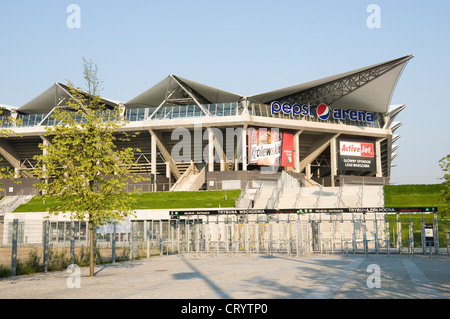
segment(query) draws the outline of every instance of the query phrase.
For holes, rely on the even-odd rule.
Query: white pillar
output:
[[[44,156],[48,155],[48,150],[44,147],[49,147],[50,145],[50,143],[48,139],[42,136],[41,137],[41,138],[43,142],[44,149],[43,150],[43,154]],[[42,169],[43,167],[43,171],[47,171],[45,163],[44,162]],[[45,182],[48,183],[48,178],[46,173],[45,178]],[[44,194],[47,192],[45,191],[41,192]]]
[[[16,179],[20,178],[20,168],[16,167],[14,169],[14,179]]]
[[[169,178],[171,177],[170,164],[169,162],[166,162],[166,177]]]
[[[152,133],[151,138],[151,174],[156,174],[156,164],[157,160],[156,157],[157,149],[156,151],[157,145],[156,138]]]
[[[214,135],[212,131],[213,130],[208,130],[208,169],[210,172],[214,171]]]
[[[311,165],[312,164],[308,163],[305,168],[305,176],[307,179],[311,179]]]
[[[331,170],[331,186],[333,187],[335,186],[335,182],[334,180],[337,173],[337,161],[336,142],[336,138],[333,138],[330,142],[330,150]]]
[[[301,131],[298,131],[294,136],[294,169],[295,173],[300,173],[300,148],[299,137],[301,133]]]
[[[242,141],[241,145],[242,147],[242,170],[245,171],[247,170],[247,156],[248,152],[247,147],[247,126],[245,125],[242,132]]]
[[[382,177],[383,174],[382,173],[381,154],[381,145],[380,141],[376,141],[375,146],[376,150],[375,148],[376,167],[376,177]]]

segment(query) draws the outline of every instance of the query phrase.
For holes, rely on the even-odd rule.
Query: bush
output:
[[[10,267],[5,266],[1,265],[0,266],[0,278],[7,277],[9,277],[11,275],[11,271]]]
[[[17,266],[16,271],[17,275],[21,275],[34,273],[42,271],[42,267],[40,263],[40,255],[37,249],[34,249],[29,252],[28,257],[25,261],[18,260],[17,262]]]
[[[79,266],[80,267],[88,266],[89,264],[89,249],[86,250],[86,252],[84,247],[81,247],[80,252],[77,256],[77,254],[74,254],[73,261],[73,263]]]
[[[65,248],[59,251],[54,249],[50,246],[48,256],[48,269],[49,271],[58,270],[62,270],[67,269],[68,265],[72,263],[70,256],[67,256],[67,252]]]

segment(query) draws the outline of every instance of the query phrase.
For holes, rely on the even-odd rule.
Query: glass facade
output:
[[[40,124],[44,118],[45,118],[46,114],[28,114],[26,115],[19,115],[19,121],[20,119],[18,126],[21,127],[32,127]]]
[[[155,107],[126,109],[124,115],[127,122],[135,122],[149,120],[170,120],[186,118],[205,117],[207,112],[213,117],[234,116],[240,116],[243,112],[244,108],[243,103],[234,102],[230,103],[202,104],[202,108],[197,105],[166,105],[159,108]],[[365,127],[382,128],[384,124],[384,120],[380,114],[375,112],[374,122],[369,122],[351,121],[348,117],[344,120],[338,120],[331,117],[326,121],[321,120],[316,116],[292,116],[292,114],[286,114],[282,112],[271,114],[271,105],[252,102],[248,104],[249,115],[292,120],[303,120],[322,123],[343,124],[352,126]],[[44,114],[22,114],[18,116],[20,123],[16,125],[19,127],[50,126],[59,124],[52,115]],[[0,118],[2,128],[9,128],[13,126],[6,115]],[[79,121],[83,120],[81,115],[77,115]],[[206,110],[206,114],[202,109]]]
[[[165,120],[185,118],[202,117],[207,116],[200,106],[196,105],[165,105],[158,109],[154,107],[148,108],[127,109],[125,116],[126,120],[131,122],[136,121],[141,121],[150,119],[153,120]],[[203,104],[202,107],[213,116],[234,116],[241,115],[243,110],[243,106],[236,102],[231,103]]]

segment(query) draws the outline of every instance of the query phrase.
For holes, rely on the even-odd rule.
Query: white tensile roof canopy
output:
[[[202,104],[212,104],[219,103],[236,102],[243,98],[242,96],[211,87],[197,82],[173,75],[170,75],[151,88],[147,90],[138,96],[125,103],[126,106],[130,108],[145,107],[157,107],[166,100],[176,104],[181,104],[188,103],[188,101],[196,100]]]
[[[409,55],[400,58],[313,81],[284,88],[247,97],[248,100],[259,103],[268,104],[273,101],[299,103],[311,103],[316,104],[325,103],[331,107],[335,107],[384,113],[389,113],[389,104],[396,84],[406,64],[413,56]],[[172,99],[177,87],[185,90],[189,96],[191,101],[196,100],[200,103],[216,103],[237,102],[245,97],[228,92],[173,75],[170,75],[165,79],[135,98],[126,103],[126,107],[133,108],[141,107],[146,105],[156,107],[169,100],[176,104],[183,104],[180,99]]]
[[[389,104],[396,84],[406,64],[413,56],[409,55],[400,58],[321,79],[280,89],[247,97],[248,100],[259,103],[268,104],[273,101],[297,103],[310,103],[314,104],[325,103],[331,107],[386,113],[389,113]],[[208,104],[237,102],[244,98],[243,96],[225,91],[174,75],[169,75],[165,79],[136,97],[125,103],[128,108],[157,107],[164,103],[183,104]],[[16,110],[27,114],[34,113],[48,113],[67,96],[67,87],[60,83],[55,83],[40,95]],[[119,105],[119,102],[103,98],[104,102],[111,106]]]
[[[409,55],[404,57],[366,67],[317,80],[256,95],[249,97],[250,100],[261,103],[269,103],[276,100],[283,101],[293,96],[310,96],[309,100],[299,101],[305,103],[313,102],[320,103],[325,103],[332,107],[344,108],[385,113],[389,112],[389,105],[393,91],[402,71],[407,63],[413,56]]]
[[[50,112],[57,106],[65,106],[68,99],[71,96],[69,87],[61,83],[57,82],[52,85],[45,91],[38,96],[33,99],[17,109],[17,111],[22,113],[29,114],[46,114]],[[113,101],[102,97],[102,101],[106,106],[113,107],[118,106],[118,102]]]

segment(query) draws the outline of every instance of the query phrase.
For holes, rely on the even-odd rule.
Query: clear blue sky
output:
[[[251,95],[313,80],[411,54],[416,55],[408,64],[394,92],[391,104],[406,104],[407,108],[397,118],[405,123],[396,133],[402,134],[392,176],[408,176],[443,175],[437,161],[450,152],[449,105],[448,99],[450,88],[450,1],[439,0],[421,1],[408,0],[384,1],[372,0],[320,1],[267,1],[261,0],[195,1],[86,1],[70,0],[10,1],[0,0],[0,103],[20,107],[55,83],[69,79],[82,87],[82,57],[92,58],[97,64],[104,88],[102,95],[110,99],[127,101],[154,85],[171,73],[241,95]],[[372,2],[381,8],[381,29],[369,29],[365,22],[370,14],[365,10]],[[65,11],[72,2],[81,8],[81,29],[69,29],[65,22],[70,14]]]

